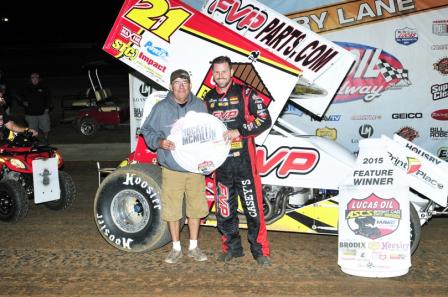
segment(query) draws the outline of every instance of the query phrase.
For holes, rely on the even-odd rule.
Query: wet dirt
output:
[[[95,162],[67,162],[66,169],[73,177],[77,186],[78,196],[73,206],[65,211],[51,211],[44,206],[32,204],[28,216],[17,224],[0,223],[0,296],[240,296],[448,296],[448,258],[446,229],[448,225],[448,218],[434,218],[422,230],[422,239],[419,247],[412,258],[412,266],[408,274],[393,278],[366,278],[351,276],[342,272],[337,264],[337,237],[279,232],[269,232],[273,265],[266,268],[258,267],[250,255],[246,238],[246,231],[242,231],[246,255],[226,264],[217,262],[216,257],[220,249],[219,235],[216,229],[211,227],[201,227],[199,245],[209,256],[209,261],[198,263],[184,255],[179,264],[167,264],[162,261],[171,245],[146,253],[131,253],[118,250],[106,243],[97,230],[93,214],[93,202],[98,183]],[[188,233],[185,227],[182,233],[182,243],[184,251],[188,249]]]

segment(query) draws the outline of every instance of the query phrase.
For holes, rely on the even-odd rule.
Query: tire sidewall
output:
[[[162,237],[166,237],[167,225],[161,218],[161,206],[160,195],[161,191],[160,178],[160,168],[151,173],[159,176],[151,176],[145,167],[156,167],[149,165],[143,165],[133,165],[118,169],[104,179],[96,194],[94,208],[95,222],[102,236],[108,243],[121,250],[132,252],[139,252],[156,248],[167,243]],[[149,219],[146,225],[140,230],[134,233],[127,232],[119,228],[113,220],[111,210],[111,205],[113,200],[116,195],[125,190],[131,190],[136,192],[143,196],[149,206]]]

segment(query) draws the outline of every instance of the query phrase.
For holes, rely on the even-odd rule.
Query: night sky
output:
[[[0,5],[0,69],[10,77],[22,76],[32,71],[38,71],[47,76],[62,75],[75,75],[83,73],[82,66],[86,63],[97,60],[104,60],[117,68],[121,66],[119,61],[115,61],[105,53],[101,49],[124,1],[119,0],[61,1],[42,0],[38,1],[3,1]],[[7,22],[3,18],[8,18]]]

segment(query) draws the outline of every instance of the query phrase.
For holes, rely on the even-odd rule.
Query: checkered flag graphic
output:
[[[381,61],[377,64],[381,73],[386,81],[387,82],[389,82],[395,79],[400,79],[400,80],[397,84],[408,86],[412,84],[409,78],[408,74],[408,70],[404,69],[399,69],[395,68],[388,63],[384,61],[380,60]]]

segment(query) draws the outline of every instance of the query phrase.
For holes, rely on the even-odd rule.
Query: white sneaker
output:
[[[183,255],[181,250],[177,251],[179,250],[172,249],[166,256],[164,261],[167,263],[173,264],[177,262]]]
[[[208,260],[208,258],[205,253],[201,251],[198,247],[188,251],[188,256],[192,258],[196,261],[204,261]]]

